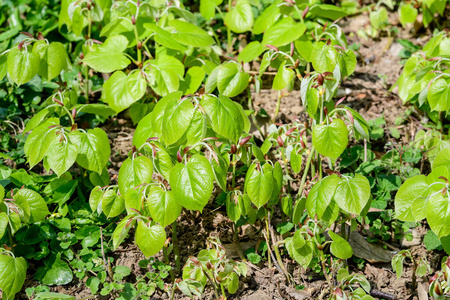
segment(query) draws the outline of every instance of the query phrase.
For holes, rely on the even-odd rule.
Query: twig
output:
[[[381,298],[383,298],[387,300],[395,300],[398,298],[394,295],[390,294],[377,290],[371,290],[370,295],[374,297]]]
[[[111,280],[113,280],[113,276],[112,271],[110,267],[109,263],[106,259],[104,250],[103,235],[102,231],[102,227],[100,227],[100,231],[101,245],[101,250],[104,263],[108,274]]]

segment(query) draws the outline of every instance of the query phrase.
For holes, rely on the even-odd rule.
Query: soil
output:
[[[368,23],[368,14],[362,14],[339,21],[348,38],[348,44],[360,44],[358,55],[358,62],[355,73],[344,81],[339,93],[346,98],[344,103],[355,109],[367,120],[384,116],[388,126],[395,126],[396,117],[404,115],[410,107],[404,106],[394,90],[389,92],[401,73],[402,66],[398,55],[403,46],[386,35],[375,39],[358,37],[355,30],[364,26]],[[228,299],[258,300],[281,299],[326,299],[325,291],[328,283],[322,277],[310,270],[303,270],[285,254],[284,262],[296,285],[303,286],[304,290],[298,290],[286,284],[283,275],[279,273],[275,267],[269,268],[266,260],[257,265],[248,263],[248,276],[242,279],[237,293]],[[183,265],[188,257],[197,255],[200,250],[205,248],[205,241],[210,236],[219,237],[227,250],[229,258],[239,259],[236,246],[233,242],[232,224],[227,218],[224,206],[217,207],[213,200],[216,196],[215,192],[211,201],[201,214],[184,211],[179,219],[178,235]],[[358,269],[355,263],[349,259],[351,271],[363,273],[371,284],[374,296],[383,297],[387,299],[422,300],[427,298],[419,297],[417,291],[411,290],[412,262],[407,262],[402,276],[398,280],[389,262],[366,262],[363,269]],[[116,118],[103,127],[111,141],[112,155],[109,171],[113,182],[117,179],[118,170],[132,148],[133,124],[129,119]],[[144,273],[137,263],[144,257],[132,240],[128,239],[113,254],[115,264],[131,267],[133,278]],[[306,118],[300,97],[300,91],[296,89],[286,94],[281,100],[281,107],[276,122],[288,123],[296,118],[302,119]],[[421,241],[427,230],[424,226],[414,229],[415,240],[413,244],[403,246],[410,249],[415,257],[424,257],[433,262],[431,272],[439,265],[440,257],[426,249]],[[271,116],[275,109],[278,92],[264,88],[260,93],[252,92],[251,96],[255,111],[263,109]],[[244,251],[258,243],[260,224],[253,226],[245,226],[239,230],[240,243]],[[55,291],[73,295],[78,299],[87,297],[91,294],[83,282],[76,282],[66,286],[54,288]],[[410,29],[403,29],[399,26],[398,37],[412,40],[419,45],[423,45],[431,36],[427,33],[412,35]],[[412,121],[409,125],[399,126],[399,130],[408,131],[410,137],[420,128]],[[391,251],[402,246],[379,244],[380,251]],[[420,289],[428,290],[427,278],[418,278]],[[202,299],[214,299],[214,293],[208,287]],[[168,299],[167,295],[158,290],[152,299]],[[189,299],[178,292],[174,299]],[[399,23],[395,14],[391,16],[394,25]],[[95,299],[113,299],[110,297],[99,297]],[[158,259],[164,259],[161,253]],[[271,81],[270,77],[264,81]]]

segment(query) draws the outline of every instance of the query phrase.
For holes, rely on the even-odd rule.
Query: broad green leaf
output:
[[[367,178],[360,174],[356,174],[354,178],[343,178],[340,182],[336,189],[334,196],[334,198],[339,207],[347,212],[359,215],[366,205],[369,200],[370,196],[370,184]]]
[[[36,114],[30,119],[29,120],[25,127],[24,132],[29,132],[29,131],[34,129],[42,123],[49,112],[50,111],[46,108],[44,108]]]
[[[137,213],[135,210],[139,211],[143,211],[142,210],[143,191],[145,190],[145,186],[141,186],[141,187],[135,189],[133,188],[128,190],[124,198],[125,202],[124,201],[126,211],[128,215],[136,214]]]
[[[106,134],[102,129],[98,128],[94,128],[87,131],[86,133],[77,131],[71,136],[75,139],[78,146],[78,156],[76,161],[82,167],[89,170],[101,173],[108,161],[111,154],[111,150],[109,144],[109,140]]]
[[[89,199],[89,204],[92,211],[92,212],[96,212],[97,211],[100,215],[101,211],[101,200],[103,195],[103,191],[102,191],[100,186],[97,186],[91,191]]]
[[[317,43],[314,49],[311,56],[313,66],[315,70],[321,73],[328,72],[333,72],[335,68],[338,61],[338,54],[335,48],[331,45],[325,45],[321,43]]]
[[[280,66],[276,75],[273,82],[272,88],[276,90],[281,90],[288,86],[291,82],[294,77],[294,73],[295,73],[292,69],[286,68],[285,65],[286,61],[284,61]]]
[[[54,42],[48,45],[45,41],[39,41],[34,44],[33,48],[33,52],[39,53],[40,57],[40,64],[38,74],[49,81],[56,77],[60,74],[62,70],[66,70],[68,67],[68,62],[69,58],[63,45],[59,42]]]
[[[430,104],[431,110],[436,111],[446,111],[450,109],[450,80],[446,80],[443,78],[439,78],[433,82],[429,88],[428,93],[427,99],[429,104]]]
[[[29,163],[31,168],[41,161],[44,157],[51,146],[58,142],[59,138],[56,134],[57,128],[48,128],[51,126],[59,124],[59,119],[55,118],[48,119],[42,124],[34,129],[30,135],[28,136],[24,146],[24,151]]]
[[[251,201],[259,208],[266,204],[270,200],[274,186],[274,179],[271,170],[265,169],[258,170],[256,164],[254,164],[248,169],[245,181],[245,189]]]
[[[104,101],[108,103],[110,107],[118,113],[129,107],[134,103],[143,97],[146,91],[147,84],[145,78],[138,72],[134,72],[127,75],[121,71],[116,71],[104,84],[102,90]]]
[[[387,25],[389,20],[387,10],[383,7],[380,8],[371,12],[369,16],[370,22],[373,29],[378,30],[383,28]]]
[[[290,256],[305,269],[308,268],[309,265],[312,259],[313,254],[314,250],[313,245],[311,241],[307,241],[305,245],[297,250],[294,246],[294,242],[292,237],[290,237],[285,239],[285,246]]]
[[[26,278],[27,263],[23,257],[14,258],[14,257],[4,254],[0,254],[0,287],[3,293],[3,298],[6,300],[10,300],[14,299],[15,294],[21,290]]]
[[[149,257],[154,255],[158,253],[163,247],[166,239],[166,234],[164,228],[160,225],[156,225],[150,226],[146,224],[142,221],[140,221],[136,229],[135,236],[135,241],[139,248],[141,250],[145,257]]]
[[[0,55],[0,80],[3,80],[7,73],[7,56],[8,58],[7,52],[6,54]]]
[[[440,193],[433,195],[429,200],[426,207],[426,211],[427,221],[431,229],[439,238],[446,236],[450,234],[450,203],[447,195],[444,196]]]
[[[98,103],[92,103],[90,104],[80,104],[75,106],[76,109],[78,113],[81,112],[98,115],[102,117],[107,118],[116,114],[116,111],[107,105]],[[104,85],[103,88],[105,87]]]
[[[187,49],[187,47],[178,42],[173,38],[173,34],[159,27],[155,24],[147,24],[149,23],[143,25],[153,31],[156,35],[155,36],[155,41],[160,44],[168,48],[181,51],[181,52],[185,52]]]
[[[203,17],[204,18],[208,21],[214,17],[215,11],[216,6],[220,5],[223,1],[221,0],[200,0],[200,12]]]
[[[215,43],[214,42],[213,38],[205,31],[196,25],[179,20],[173,20],[168,23],[176,29],[176,33],[172,35],[175,40],[180,43],[188,46],[201,47],[208,47]]]
[[[219,67],[217,75],[217,86],[220,93],[224,96],[230,97],[234,97],[238,95],[246,89],[249,83],[249,74],[245,72],[241,69],[239,65],[233,62],[228,62]]]
[[[343,121],[339,119],[335,119],[331,124],[327,125],[318,125],[314,126],[312,136],[312,140],[313,144],[319,153],[323,155],[331,158],[336,159],[341,155],[347,146],[348,142],[348,131],[346,126]]]
[[[217,97],[210,95],[204,95],[201,104],[209,118],[211,125],[212,129],[218,134],[227,138],[236,143],[239,138],[243,132],[244,126],[240,110],[239,109],[230,98],[223,96]]]
[[[38,72],[40,64],[40,55],[36,52],[32,51],[31,46],[23,47],[19,50],[18,46],[14,46],[8,54],[7,61],[7,67],[8,73],[10,77],[16,84],[20,85],[26,83],[32,79]]]
[[[266,31],[266,29],[273,25],[279,17],[280,15],[280,10],[278,6],[278,5],[281,1],[277,0],[265,9],[256,19],[253,28],[253,34],[256,35],[260,34]]]
[[[296,201],[294,208],[292,217],[292,221],[294,224],[298,224],[305,210],[307,198],[303,197],[302,197]]]
[[[441,166],[444,166],[450,169],[450,148],[444,148],[446,149],[442,149],[436,156],[433,162],[432,167],[433,170]]]
[[[166,145],[170,145],[176,142],[184,135],[188,128],[193,118],[194,114],[194,107],[192,103],[187,99],[181,101],[175,98],[174,98],[167,107],[164,112],[163,126],[162,131],[162,137]]]
[[[30,216],[28,223],[32,224],[44,220],[46,216],[50,213],[47,207],[45,200],[36,192],[32,190],[28,189],[21,189],[15,193],[14,198],[15,202],[22,203],[26,202],[29,206]]]
[[[0,215],[0,237],[1,239],[4,235],[6,231],[7,227],[9,223],[9,219],[7,214],[5,213],[7,212],[1,212]]]
[[[333,175],[326,177],[320,181],[315,184],[309,193],[306,202],[306,208],[310,217],[313,218],[316,214],[319,219],[321,219],[326,209],[331,202],[336,191],[337,186],[341,180],[335,173]]]
[[[424,175],[420,175],[407,179],[399,189],[395,197],[395,217],[400,220],[410,222],[415,222],[419,221],[424,218],[418,219],[414,216],[414,206],[420,206],[420,210],[424,209],[425,198],[428,192],[428,186],[426,178]],[[414,201],[418,200],[418,202]]]
[[[343,77],[348,76],[350,76],[354,72],[356,67],[357,61],[355,53],[351,50],[350,49],[343,52],[339,53],[338,58],[338,63]]]
[[[124,198],[122,195],[118,195],[113,189],[108,189],[110,190],[105,191],[102,196],[101,199],[101,205],[103,213],[108,217],[106,218],[111,218],[115,217],[119,215],[124,211],[125,207],[125,203]]]
[[[3,200],[5,195],[5,191],[4,187],[0,184],[0,203],[4,201]]]
[[[241,216],[241,210],[239,205],[240,204],[236,202],[238,198],[239,197],[234,194],[230,193],[228,193],[226,197],[226,208],[227,214],[230,220],[234,222],[237,222]]]
[[[199,109],[195,109],[193,117],[189,126],[185,134],[186,136],[186,140],[185,144],[188,146],[191,146],[199,142],[206,137],[207,131],[207,119],[206,115],[202,113]]]
[[[218,157],[219,164],[215,161],[217,160],[212,160],[212,164],[216,183],[217,183],[222,190],[225,191],[227,190],[227,173],[229,166],[229,159],[230,158],[226,159],[221,155],[217,155]]]
[[[237,102],[233,102],[238,108],[240,110],[242,118],[244,125],[244,132],[249,133],[249,132],[251,128],[251,124],[248,116],[246,110],[245,112],[242,106],[242,105]]]
[[[400,5],[399,12],[400,21],[402,25],[403,26],[404,26],[408,23],[414,23],[416,20],[418,13],[417,9],[413,7],[411,3],[403,3]]]
[[[46,264],[44,267],[39,268],[36,274],[36,278],[44,285],[63,285],[67,284],[71,282],[73,278],[73,274],[71,269],[67,263],[61,259],[61,253],[56,254],[58,255],[54,255],[47,259]]]
[[[126,237],[129,231],[134,225],[136,221],[134,220],[130,222],[130,218],[133,216],[127,215],[117,226],[112,235],[113,241],[113,249],[115,250],[123,241]]]
[[[133,189],[138,186],[145,183],[151,183],[152,179],[153,169],[153,165],[152,160],[145,156],[138,156],[134,158],[127,158],[122,164],[119,171],[118,178],[118,182],[119,188],[121,195],[125,196],[127,194],[128,190]]]
[[[194,94],[198,90],[202,83],[204,78],[205,78],[205,72],[201,67],[195,66],[190,68],[189,68],[184,79],[184,81],[182,81],[180,85],[180,90],[184,92],[182,93],[185,95],[190,94]]]
[[[264,51],[264,47],[260,42],[256,41],[252,41],[239,53],[238,57],[238,61],[243,61],[241,62],[247,63],[252,61],[261,55]]]
[[[154,116],[154,112],[152,110],[152,112],[144,117],[139,123],[134,134],[133,139],[133,145],[137,147],[138,149],[146,142],[148,138],[155,137],[160,137],[162,133],[158,132],[155,132],[151,121]]]
[[[291,17],[287,17],[282,19],[277,23],[271,26],[265,31],[262,42],[262,45],[272,45],[278,47],[283,46],[292,42],[296,40],[302,36],[306,30],[306,25],[301,23],[296,23]]]
[[[352,257],[353,255],[352,247],[350,245],[347,241],[335,233],[331,231],[328,231],[328,233],[332,239],[333,241],[331,244],[330,249],[331,253],[335,256],[341,259],[348,259]]]
[[[39,300],[42,299],[61,300],[67,299],[69,300],[73,300],[77,299],[73,296],[63,294],[59,293],[51,292],[40,292],[35,295],[35,299]]]
[[[253,25],[254,20],[253,15],[252,9],[250,3],[246,0],[237,0],[236,6],[231,8],[230,8],[229,12],[225,15],[224,22],[227,27],[232,31],[236,33],[242,33],[251,30]]]
[[[149,210],[153,220],[159,223],[164,227],[173,223],[177,219],[181,212],[182,208],[180,204],[176,199],[173,191],[166,191],[159,187],[152,186],[146,199]]]
[[[309,13],[315,17],[316,18],[323,18],[330,19],[334,21],[347,15],[346,11],[343,8],[336,5],[326,4],[321,4],[317,5],[313,5],[309,11]]]
[[[100,45],[96,48],[90,52],[86,54],[83,60],[89,67],[93,68],[96,72],[109,73],[126,68],[131,62],[123,53],[128,45],[128,41],[126,37],[122,35],[115,35],[110,37],[106,40],[104,44]]]
[[[239,279],[237,274],[233,272],[230,275],[228,286],[228,292],[231,294],[235,294],[239,286]]]
[[[75,163],[78,153],[78,149],[77,145],[66,142],[57,143],[51,147],[47,153],[47,157],[50,168],[60,177],[64,173]]]
[[[304,238],[301,230],[297,230],[294,234],[293,239],[292,237],[293,245],[294,249],[301,249],[304,245],[305,247],[306,242]]]
[[[191,210],[198,210],[202,211],[204,207],[208,202],[212,194],[214,177],[210,162],[205,157],[198,155],[193,155],[185,165],[180,163],[174,166],[170,173],[170,185],[175,194],[176,200],[184,207]]]

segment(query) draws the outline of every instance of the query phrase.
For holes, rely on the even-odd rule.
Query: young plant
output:
[[[391,263],[392,267],[395,271],[398,279],[402,276],[404,260],[408,257],[413,263],[411,287],[414,291],[417,287],[417,276],[422,277],[426,275],[430,271],[430,267],[426,259],[422,257],[422,258],[418,260],[413,258],[409,250],[402,250],[393,257]]]
[[[197,257],[190,257],[183,269],[183,280],[176,283],[176,287],[182,291],[186,295],[190,297],[194,295],[201,296],[205,287],[209,283],[214,289],[215,298],[220,299],[219,294],[221,294],[221,299],[227,299],[225,289],[231,294],[235,294],[239,286],[239,277],[247,275],[247,267],[245,263],[232,261],[226,258],[226,253],[225,249],[221,244],[219,239],[210,237],[207,241],[207,249],[200,251]]]

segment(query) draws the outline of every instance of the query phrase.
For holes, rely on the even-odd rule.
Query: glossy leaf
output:
[[[134,103],[143,97],[146,91],[147,85],[145,78],[138,72],[133,72],[127,75],[121,71],[117,71],[103,84],[103,93],[104,101],[108,103],[110,107],[118,113],[129,107]]]
[[[0,287],[3,293],[3,298],[6,300],[10,300],[14,299],[15,294],[21,290],[26,278],[27,263],[23,257],[14,258],[14,257],[4,254],[0,255]]]
[[[72,138],[74,138],[76,143],[78,147],[78,151],[77,162],[82,167],[89,170],[101,173],[108,161],[111,154],[111,150],[109,144],[109,140],[106,134],[102,129],[98,128],[88,130],[87,132],[82,132],[78,131],[74,132]]]
[[[66,142],[64,143],[58,143],[52,146],[47,153],[47,157],[50,168],[60,177],[64,173],[75,163],[78,153],[78,149],[77,145]]]
[[[246,31],[250,31],[252,28],[254,22],[252,9],[250,3],[246,0],[238,0],[235,7],[230,8],[229,12],[225,16],[224,21],[227,27],[232,31],[236,33],[242,33]]]
[[[40,57],[40,64],[38,74],[49,81],[56,77],[64,70],[68,68],[68,61],[69,59],[63,44],[56,42],[50,43],[49,45],[44,41],[39,41],[34,44],[33,51],[39,53]]]
[[[176,29],[176,33],[174,35],[174,39],[180,43],[188,46],[201,47],[206,47],[211,46],[214,42],[213,38],[205,31],[196,25],[179,20],[170,20],[170,25]]]
[[[332,175],[324,178],[320,181],[315,184],[309,193],[306,202],[306,208],[310,217],[313,218],[316,214],[319,219],[321,219],[326,209],[329,205],[335,194],[337,186],[341,180],[336,174]]]
[[[13,198],[16,204],[23,203],[27,203],[28,207],[29,207],[30,215],[29,219],[26,223],[35,223],[44,220],[49,213],[46,202],[41,195],[34,191],[29,189],[21,189],[15,193]]]
[[[420,221],[423,217],[418,220],[414,214],[414,208],[413,203],[416,207],[420,205],[419,210],[423,210],[425,201],[428,191],[428,186],[426,178],[424,175],[419,175],[408,179],[401,186],[396,194],[395,199],[395,217],[403,221],[414,222]],[[414,201],[419,200],[418,203]]]
[[[312,64],[315,70],[321,73],[328,72],[333,72],[336,66],[338,57],[337,52],[333,46],[329,45],[317,44],[314,48],[311,56],[312,60]]]
[[[31,50],[31,47],[23,47],[20,51],[17,46],[14,46],[8,54],[7,61],[7,67],[8,73],[11,78],[16,84],[20,85],[26,83],[32,79],[38,72],[40,64],[40,57],[38,53]]]
[[[177,201],[184,207],[191,210],[197,210],[202,211],[204,207],[208,202],[212,194],[214,177],[210,162],[205,157],[198,155],[193,155],[185,165],[180,163],[176,165],[173,168],[170,173],[170,185],[175,194]]]
[[[152,160],[145,156],[138,156],[134,158],[127,158],[122,164],[119,171],[118,178],[118,182],[119,188],[121,195],[125,196],[130,189],[133,189],[138,186],[145,183],[151,183],[152,179],[153,169],[153,165]]]
[[[164,228],[160,225],[148,225],[141,221],[140,221],[136,229],[135,236],[135,241],[139,248],[146,257],[152,256],[156,254],[163,248],[166,238],[166,234]]]
[[[353,256],[353,252],[352,248],[348,242],[343,238],[335,233],[331,231],[328,231],[328,233],[332,239],[333,241],[331,244],[330,249],[331,253],[335,256],[341,259],[348,259],[352,257]]]
[[[306,25],[301,23],[296,23],[292,18],[288,17],[282,19],[277,23],[271,26],[265,31],[262,42],[262,45],[272,45],[278,47],[288,44],[296,40],[302,36],[306,30]]]
[[[254,164],[248,169],[245,181],[245,190],[253,204],[260,208],[270,200],[274,186],[274,181],[272,173],[272,170],[267,169],[263,170],[264,169],[258,170],[256,164]]]
[[[159,187],[152,186],[146,199],[146,202],[153,220],[159,223],[164,227],[173,223],[177,219],[181,212],[182,207],[176,199],[173,191],[166,191]]]
[[[108,189],[110,190],[105,191],[102,196],[101,199],[101,205],[103,213],[109,218],[111,218],[115,217],[119,215],[124,211],[125,207],[125,203],[124,199],[121,195],[117,195],[117,193],[112,189]]]
[[[347,146],[348,142],[348,131],[346,126],[344,122],[340,119],[336,119],[328,125],[317,125],[313,128],[312,139],[313,144],[319,153],[323,155],[331,158],[336,159],[341,155]]]
[[[234,97],[238,95],[246,89],[249,83],[249,74],[240,69],[239,65],[232,62],[228,62],[219,67],[217,75],[217,86],[220,93],[224,96],[230,97]]]
[[[98,46],[97,48],[86,54],[83,60],[88,66],[99,72],[106,73],[110,73],[114,71],[123,69],[127,67],[131,62],[122,52],[126,49],[128,45],[128,41],[126,37],[122,35],[115,35],[110,37],[106,40],[104,44]]]
[[[355,178],[343,178],[337,187],[334,195],[334,199],[341,209],[354,214],[359,215],[362,211],[366,205],[369,200],[371,193],[370,184],[367,178],[360,174],[355,174]]]

